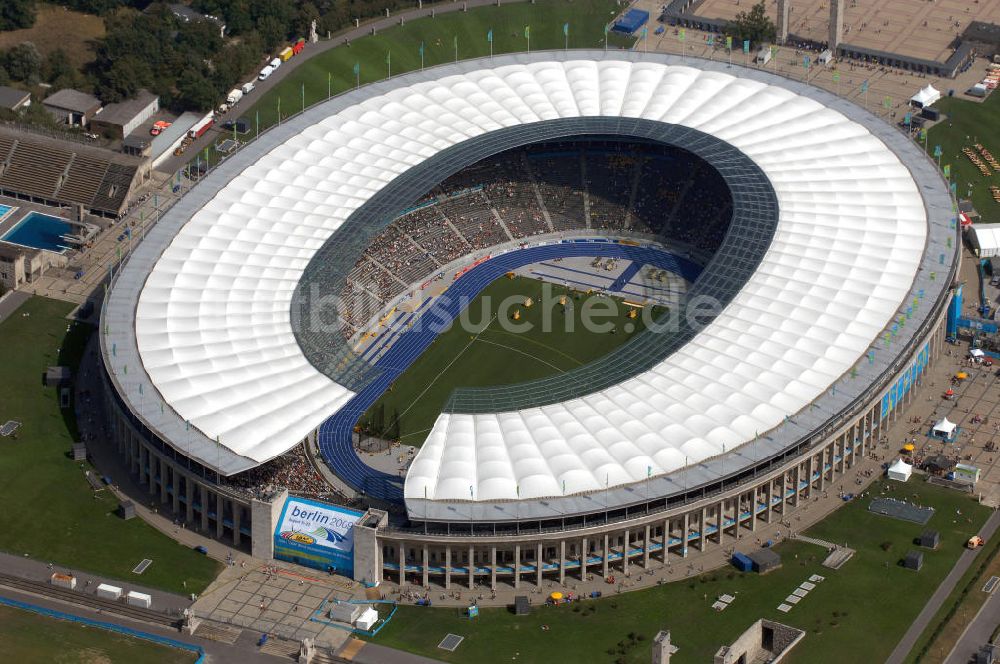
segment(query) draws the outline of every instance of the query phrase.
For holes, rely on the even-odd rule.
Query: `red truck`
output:
[[[193,139],[196,139],[202,136],[207,130],[213,126],[214,122],[214,114],[209,113],[196,123],[192,127],[188,132],[188,136]]]
[[[300,38],[292,47],[293,55],[298,55],[304,49],[305,43],[304,38]]]

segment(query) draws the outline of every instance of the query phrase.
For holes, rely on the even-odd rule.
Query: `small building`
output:
[[[125,137],[122,146],[122,152],[130,156],[146,158],[150,156],[152,147],[151,141],[142,136],[136,135],[130,135]]]
[[[159,97],[145,90],[140,90],[134,99],[108,105],[95,114],[91,121],[92,130],[118,139],[122,139],[155,114],[159,109]]]
[[[65,267],[69,262],[65,255],[0,241],[0,282],[7,290],[14,290],[41,277],[50,266]]]
[[[45,375],[45,385],[51,387],[62,387],[70,384],[72,376],[72,372],[70,368],[65,366],[51,366],[47,368]]]
[[[77,442],[72,444],[72,459],[75,461],[85,461],[87,457],[86,446],[83,442]]]
[[[751,558],[745,554],[737,551],[733,553],[730,561],[736,568],[742,572],[748,572],[753,570],[753,562]]]
[[[947,478],[960,483],[974,485],[979,481],[981,473],[979,468],[967,464],[957,463]]]
[[[123,520],[129,520],[136,517],[136,509],[134,503],[131,501],[123,501],[119,506],[118,511]]]
[[[763,548],[748,555],[753,565],[753,570],[761,574],[765,574],[781,567],[782,563],[780,555],[769,548]]]
[[[173,3],[168,5],[168,7],[175,17],[183,23],[187,23],[201,21],[207,21],[216,25],[219,29],[221,38],[225,38],[226,24],[220,18],[210,15],[203,15],[186,5],[179,3]]]
[[[919,546],[931,549],[935,549],[938,547],[940,540],[940,534],[938,531],[929,529],[922,532],[918,539]]]
[[[42,100],[43,107],[51,113],[58,121],[73,126],[78,126],[87,127],[90,121],[102,108],[101,102],[92,95],[72,89],[63,89]]]
[[[528,596],[522,595],[514,597],[514,611],[515,615],[526,615],[530,614],[531,610]]]
[[[744,664],[748,662],[778,662],[805,637],[803,630],[762,618],[753,624],[730,645],[720,647],[713,658],[713,664]]]
[[[903,561],[904,568],[918,571],[922,568],[923,562],[923,553],[918,551],[911,550],[906,555]]]
[[[0,86],[0,108],[14,112],[18,111],[29,106],[31,102],[31,97],[29,92],[6,86]]]

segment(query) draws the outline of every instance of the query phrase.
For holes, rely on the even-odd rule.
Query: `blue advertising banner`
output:
[[[364,513],[303,498],[289,497],[286,501],[274,533],[274,554],[276,558],[326,571],[332,571],[353,579],[353,527]]]
[[[913,363],[907,367],[890,387],[881,399],[880,408],[880,418],[884,419],[902,400],[911,388],[915,387],[918,378],[926,369],[929,359],[929,341],[918,354]]]

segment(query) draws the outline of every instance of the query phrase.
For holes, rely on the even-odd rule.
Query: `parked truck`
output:
[[[243,97],[243,93],[242,89],[232,89],[227,95],[226,99],[226,103],[231,106],[237,103]]]
[[[243,95],[247,95],[255,89],[255,85],[252,81],[246,83],[242,85],[241,90]]]
[[[293,55],[299,55],[304,48],[306,43],[304,38],[300,38],[292,47]]]
[[[292,47],[285,47],[278,55],[282,62],[287,62],[294,54]]]
[[[188,132],[188,136],[193,139],[196,139],[202,136],[214,123],[214,114],[210,112],[196,123],[192,127]]]

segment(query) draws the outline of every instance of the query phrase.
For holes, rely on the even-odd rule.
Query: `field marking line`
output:
[[[498,333],[520,339],[523,339],[529,343],[533,343],[546,349],[554,352],[577,364],[578,366],[582,366],[584,363],[560,350],[542,342],[515,334],[506,330],[501,329]]]
[[[560,368],[525,351],[509,346],[495,342],[490,341],[483,339],[479,339],[480,343],[483,343],[496,346],[518,353],[537,361],[538,362],[552,368],[560,373],[564,373],[566,370]]]
[[[488,325],[480,332],[475,335],[438,374],[433,380],[429,382],[422,392],[416,396],[408,407],[398,415],[394,421],[388,426],[393,426],[411,409],[421,400],[424,395],[437,381],[443,374],[447,372],[454,363],[472,346],[482,333],[486,331],[497,319],[497,315],[495,314]]]

